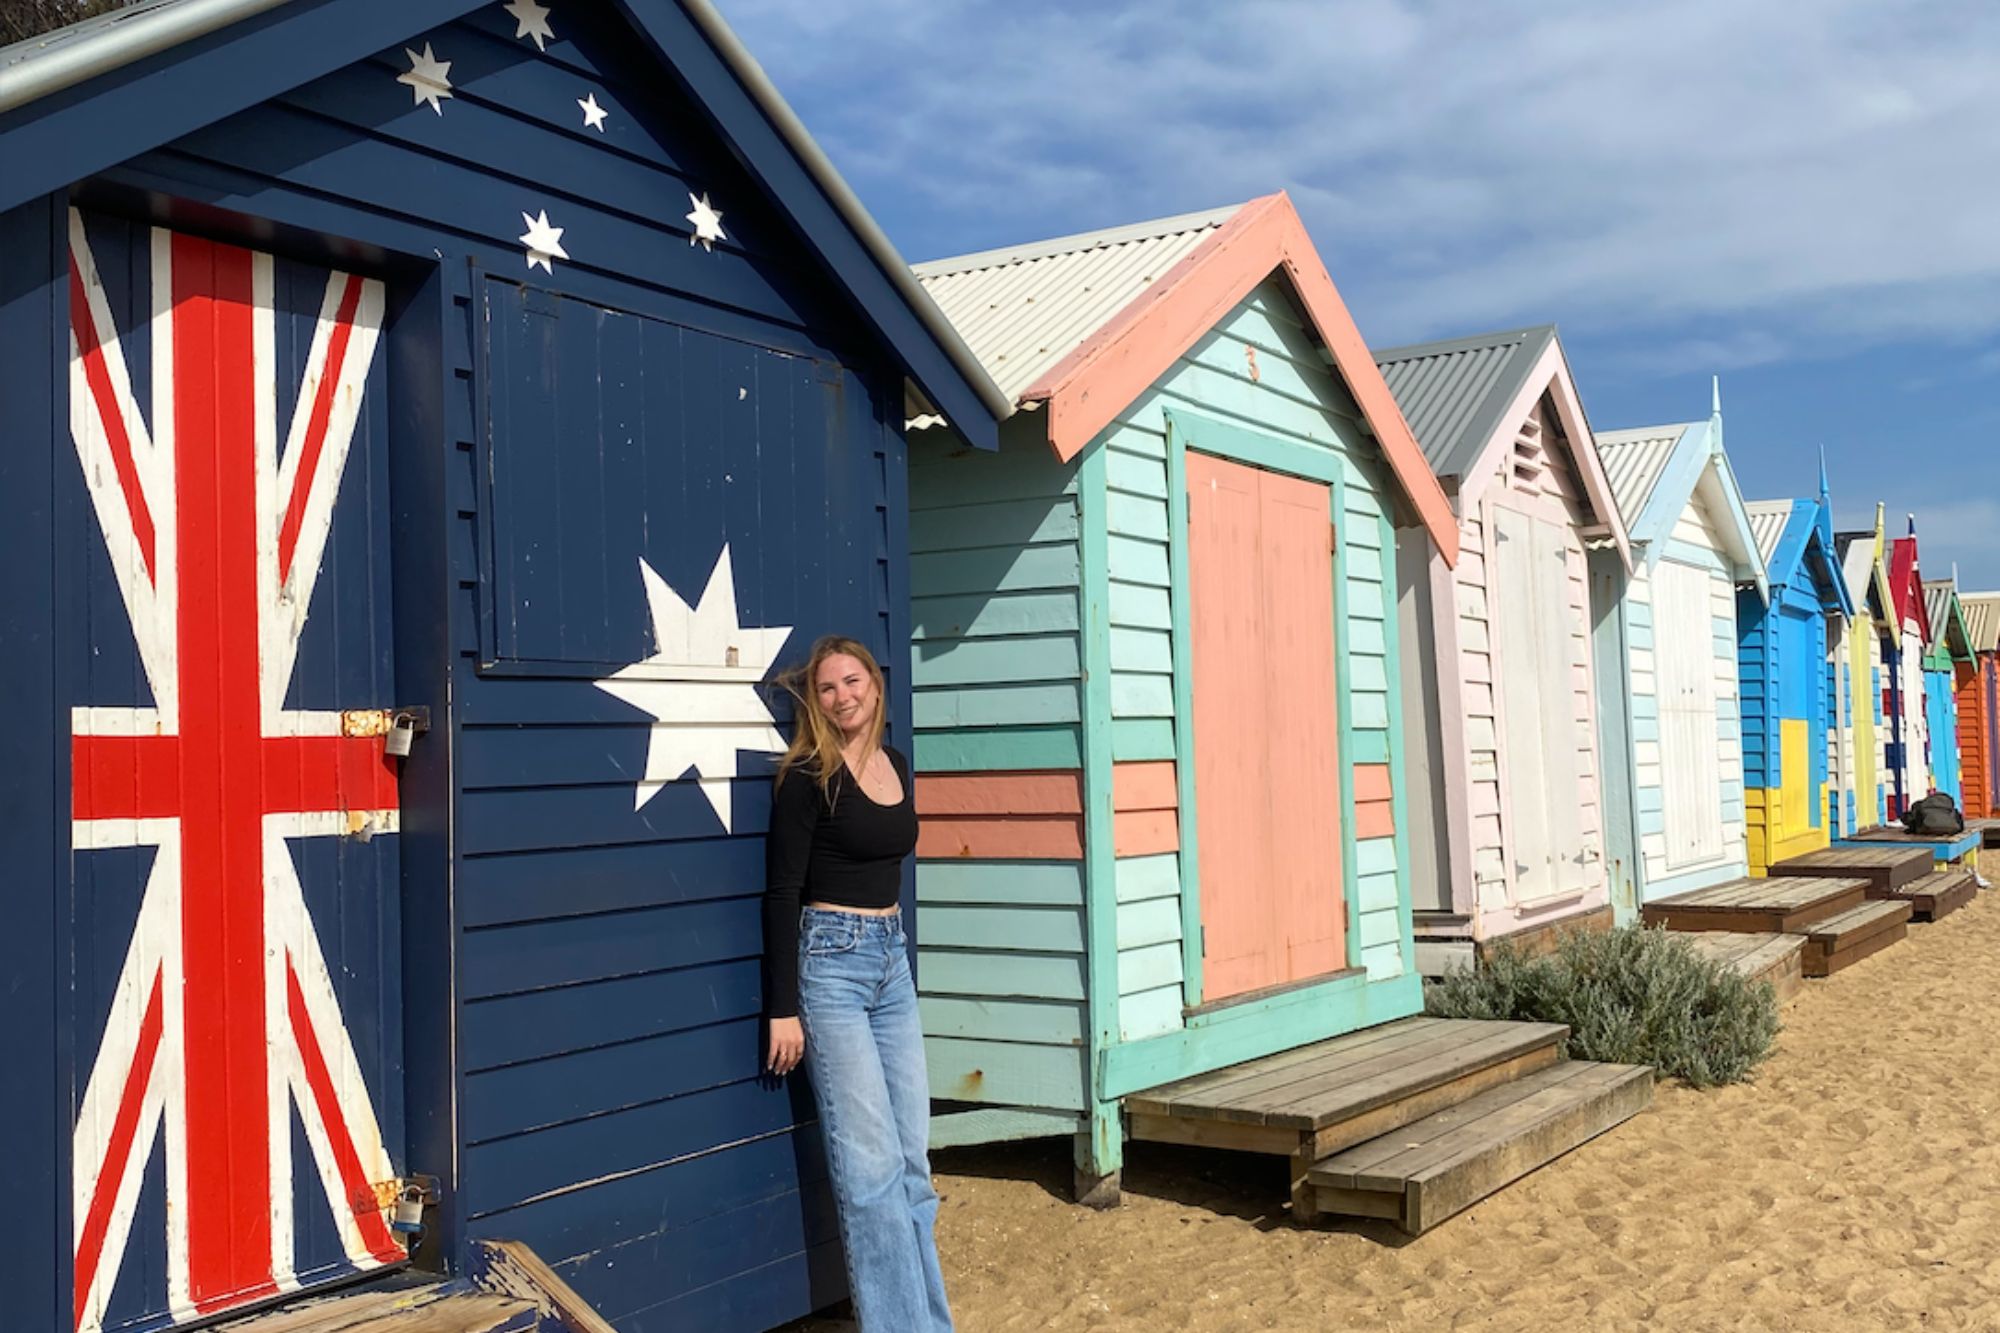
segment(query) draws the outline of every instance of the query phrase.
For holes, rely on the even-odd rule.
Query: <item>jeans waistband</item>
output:
[[[834,923],[853,930],[860,936],[879,935],[893,938],[902,936],[904,932],[901,912],[878,915],[815,908],[808,906],[801,909],[801,924],[819,923],[823,924]]]

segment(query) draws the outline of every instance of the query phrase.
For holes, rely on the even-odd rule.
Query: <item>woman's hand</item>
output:
[[[796,1017],[771,1018],[769,1025],[770,1033],[766,1067],[773,1075],[785,1076],[801,1062],[805,1049],[805,1036],[801,1020]]]

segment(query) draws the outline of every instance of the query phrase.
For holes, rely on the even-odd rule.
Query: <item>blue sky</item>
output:
[[[1703,0],[1625,6],[1593,0],[1250,0],[1054,6],[1026,0],[721,0],[729,19],[907,258],[918,260],[1240,201],[1281,188],[1290,191],[1365,335],[1375,345],[1557,321],[1593,425],[1608,429],[1704,416],[1710,374],[1720,374],[1731,458],[1751,499],[1811,493],[1819,447],[1826,449],[1839,521],[1859,524],[1886,500],[1894,533],[1914,509],[1927,575],[1959,565],[1964,588],[2000,588],[2000,3],[1821,0],[1799,6]]]

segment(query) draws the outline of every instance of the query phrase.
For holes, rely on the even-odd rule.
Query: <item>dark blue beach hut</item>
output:
[[[434,1177],[417,1264],[462,1272],[484,1237],[523,1240],[620,1329],[762,1329],[839,1297],[842,1271],[805,1090],[760,1082],[759,899],[770,758],[787,715],[765,683],[820,632],[858,633],[890,664],[893,733],[909,735],[904,417],[933,409],[987,448],[1006,405],[736,40],[703,0],[159,0],[0,52],[0,421],[0,851],[10,903],[0,939],[0,1113],[13,1209],[0,1264],[6,1329],[156,1329],[289,1297],[408,1262],[384,1203]]]

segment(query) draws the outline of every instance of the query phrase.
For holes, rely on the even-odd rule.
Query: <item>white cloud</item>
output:
[[[1372,340],[1386,341],[1552,317],[1573,331],[1661,333],[1668,354],[1736,357],[1725,367],[1906,337],[1968,338],[2000,328],[2000,183],[1991,134],[2000,117],[2000,5],[1830,0],[1809,7],[1701,0],[1658,6],[1606,5],[1596,0],[1351,0],[1247,0],[1220,6],[1169,0],[1124,9],[840,0],[804,7],[778,0],[735,0],[727,13],[855,185],[916,258],[979,248],[1290,190]]]

